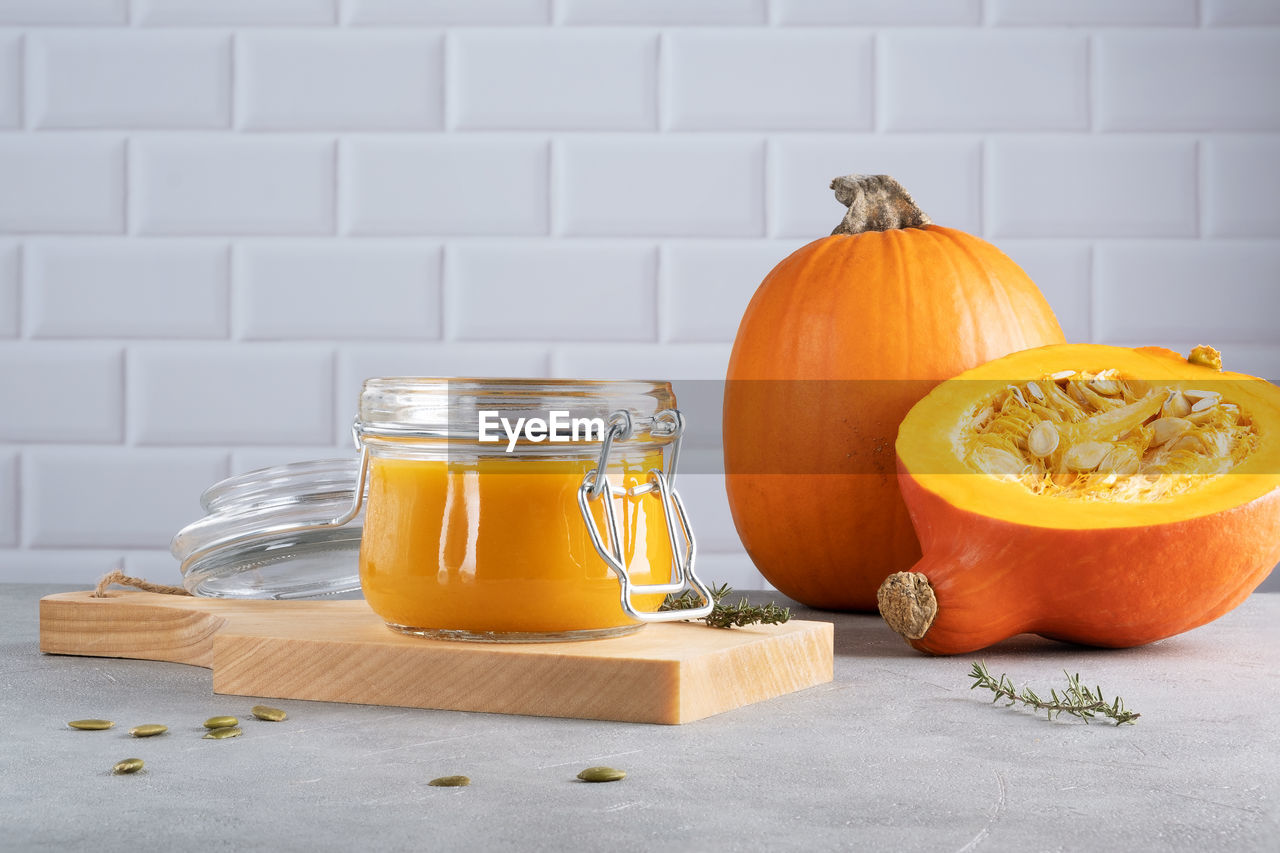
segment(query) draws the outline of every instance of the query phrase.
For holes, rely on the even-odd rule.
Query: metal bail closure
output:
[[[649,469],[647,482],[631,488],[615,489],[609,483],[606,472],[609,455],[615,441],[623,441],[631,437],[634,428],[629,412],[620,409],[609,416],[610,426],[604,437],[597,466],[585,474],[578,493],[578,504],[594,548],[598,554],[614,572],[620,584],[620,605],[627,616],[641,622],[677,621],[704,617],[711,612],[714,602],[709,590],[694,574],[696,542],[682,501],[673,486],[684,423],[682,413],[672,408],[655,414],[651,435],[674,438],[665,471]],[[623,561],[621,540],[613,498],[639,496],[656,491],[662,504],[672,556],[672,581],[664,584],[638,584],[633,582]],[[694,590],[704,602],[698,608],[652,612],[639,610],[632,601],[632,595],[661,594],[679,594],[689,589]],[[590,503],[605,495],[604,514],[609,544],[603,541],[600,530],[592,518]]]

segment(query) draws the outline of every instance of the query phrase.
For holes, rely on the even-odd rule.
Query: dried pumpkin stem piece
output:
[[[1187,359],[1188,363],[1209,367],[1215,370],[1221,371],[1223,366],[1220,352],[1212,346],[1204,345],[1198,345],[1192,349]]]
[[[853,175],[835,178],[830,184],[837,200],[848,208],[843,220],[833,231],[832,235],[851,235],[872,231],[882,231],[909,228],[920,228],[932,224],[932,220],[919,208],[905,188],[889,175]]]
[[[888,576],[877,591],[877,602],[880,613],[890,627],[908,640],[918,640],[926,634],[937,614],[937,600],[926,576],[917,572],[897,572]]]

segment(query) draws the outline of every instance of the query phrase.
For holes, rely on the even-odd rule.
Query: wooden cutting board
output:
[[[277,698],[668,724],[680,724],[833,680],[833,624],[796,620],[780,625],[715,630],[700,623],[655,623],[632,635],[605,640],[536,644],[484,644],[414,638],[390,631],[362,600],[284,601],[213,599],[116,590],[101,599],[86,591],[50,595],[40,600],[40,649],[47,653],[169,661],[211,668],[214,693]]]

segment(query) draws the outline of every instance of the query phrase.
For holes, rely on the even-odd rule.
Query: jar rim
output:
[[[360,394],[356,430],[358,437],[417,437],[472,441],[479,439],[481,411],[495,411],[506,417],[563,411],[568,418],[599,418],[606,421],[620,410],[630,416],[633,436],[661,441],[665,428],[659,425],[659,413],[676,407],[676,399],[669,380],[599,380],[536,378],[456,377],[421,377],[399,376],[366,378]]]

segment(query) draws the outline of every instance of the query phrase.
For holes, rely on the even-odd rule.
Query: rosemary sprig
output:
[[[1112,703],[1105,702],[1100,686],[1092,690],[1081,683],[1079,674],[1073,675],[1064,671],[1068,682],[1067,688],[1060,694],[1056,689],[1052,690],[1049,700],[1041,699],[1030,687],[1017,691],[1011,680],[1004,673],[997,679],[991,676],[984,662],[974,662],[970,677],[974,679],[971,689],[984,688],[994,692],[993,704],[1003,698],[1008,700],[1008,707],[1018,703],[1046,712],[1047,718],[1051,720],[1063,713],[1082,718],[1087,724],[1097,713],[1115,721],[1115,725],[1132,724],[1141,714],[1125,709],[1123,701],[1118,695]]]
[[[789,621],[791,614],[789,609],[770,602],[762,606],[751,605],[746,597],[741,597],[736,604],[723,604],[723,600],[732,593],[732,589],[727,583],[710,589],[714,609],[702,620],[709,626],[719,628],[739,627],[751,624],[780,624]],[[699,606],[704,602],[697,593],[690,590],[678,596],[670,593],[658,609],[664,611],[691,609]]]

